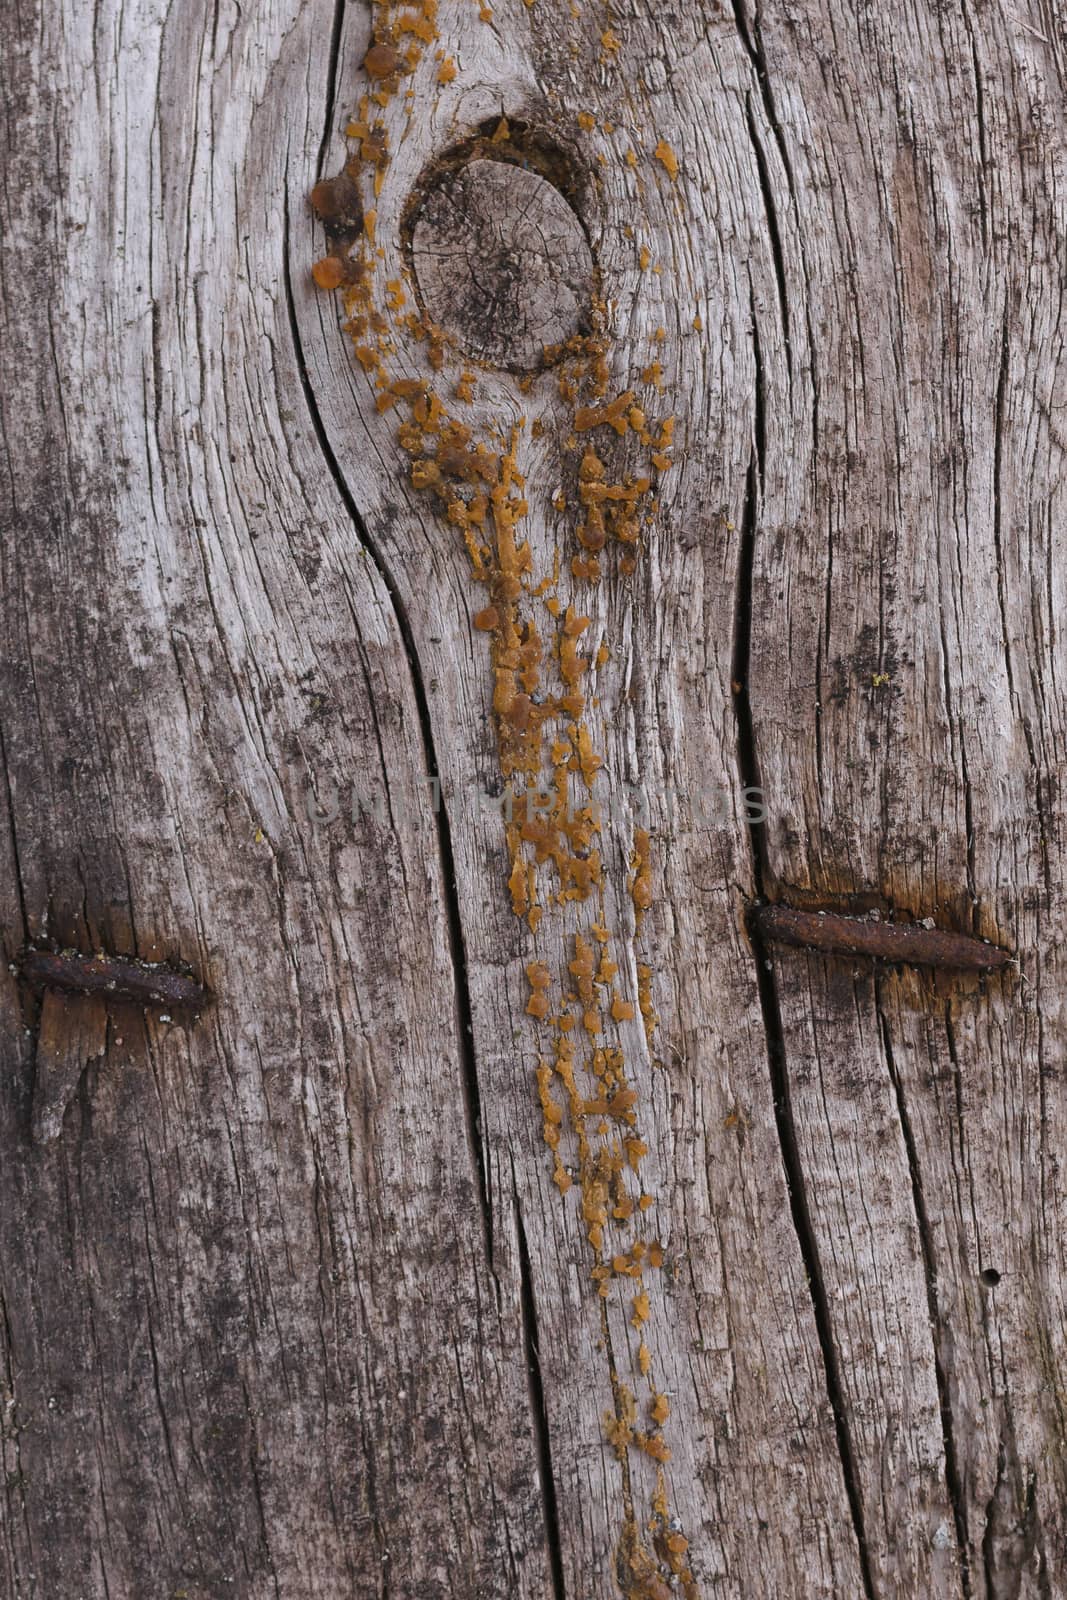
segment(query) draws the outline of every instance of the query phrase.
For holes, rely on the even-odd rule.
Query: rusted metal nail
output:
[[[145,963],[131,958],[102,955],[87,956],[74,951],[55,952],[31,947],[23,953],[18,964],[23,978],[36,987],[127,1000],[145,1006],[199,1012],[209,1002],[209,992],[191,976],[161,963]]]
[[[804,911],[781,905],[756,906],[750,914],[752,927],[765,942],[883,961],[967,971],[982,971],[1006,967],[1013,959],[1007,950],[982,940],[948,930],[912,924],[899,924],[829,912]]]

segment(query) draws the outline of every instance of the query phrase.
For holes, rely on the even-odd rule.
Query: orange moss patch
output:
[[[345,280],[345,269],[343,261],[336,256],[330,255],[315,262],[311,269],[313,278],[317,286],[326,290],[337,289]]]
[[[631,860],[632,879],[630,888],[638,923],[652,902],[652,886],[650,860],[650,837],[647,830],[637,829],[634,834],[634,848]]]
[[[646,1036],[650,1039],[659,1019],[653,1005],[651,994],[652,970],[647,964],[639,964],[637,969],[638,973],[638,1002],[644,1025]]]
[[[660,139],[654,151],[655,159],[659,161],[667,172],[672,181],[676,180],[679,170],[679,163],[675,152],[667,141]]]

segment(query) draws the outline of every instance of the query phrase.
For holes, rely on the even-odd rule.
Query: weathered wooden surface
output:
[[[523,372],[540,368],[545,347],[562,344],[574,335],[590,331],[594,272],[591,254],[580,220],[558,189],[544,177],[508,162],[473,158],[443,177],[419,204],[412,226],[411,251],[414,282],[429,314],[453,333],[459,349],[477,360]]]
[[[56,1139],[32,1142],[40,1002],[12,976],[4,983],[0,1139],[0,1592],[14,1596],[573,1597],[672,1593],[664,1539],[681,1530],[692,1594],[1041,1600],[1066,1592],[1064,1347],[1064,602],[1064,13],[1061,6],[724,9],[443,1],[412,73],[368,82],[361,61],[413,7],[112,5],[8,13],[0,401],[4,470],[1,928],[8,961],[30,941],[189,963],[216,998],[199,1022],[111,1006],[103,1057],[89,1000],[45,1001],[44,1034],[88,1057]],[[545,867],[539,928],[515,917],[501,815],[501,747],[485,611],[493,596],[398,440],[411,397],[379,410],[377,382],[424,379],[498,460],[515,428],[531,566],[516,603],[552,639],[538,580],[588,619],[585,725],[597,753],[602,891],[558,905]],[[651,424],[675,416],[671,466],[604,422],[583,430],[557,363],[527,381],[529,329],[552,324],[560,251],[513,215],[467,265],[485,300],[443,296],[437,316],[477,322],[495,368],[445,344],[439,369],[410,329],[413,217],[443,171],[512,158],[498,205],[554,180],[583,223],[596,272],[590,325],[607,329],[608,401],[629,389]],[[625,1052],[651,1209],[605,1227],[607,1259],[639,1234],[663,1242],[664,1266],[596,1288],[580,1187],[557,1190],[533,1073],[554,1035],[528,1013],[527,963],[544,963],[558,1012],[594,917],[610,932],[621,1010],[598,1037]],[[923,917],[1015,950],[1019,965],[993,977],[904,971],[749,943],[744,913],[758,897]],[[361,363],[340,300],[309,277],[329,242],[306,197],[353,153],[343,130],[374,86],[391,158],[357,174],[360,206],[376,210],[365,281],[388,347]],[[592,444],[612,484],[649,472],[636,549],[609,538],[598,583],[577,576],[581,454]],[[607,1441],[627,1389],[670,1462]],[[632,1018],[648,966],[656,1030]],[[749,829],[743,789],[760,786],[768,820]],[[540,694],[560,692],[558,660],[546,649]],[[581,321],[581,248],[564,274]],[[559,1080],[564,1164],[579,1169]],[[651,1384],[671,1413],[650,1428]]]

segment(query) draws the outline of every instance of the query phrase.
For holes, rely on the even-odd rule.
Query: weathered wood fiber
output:
[[[1065,50],[1063,3],[751,7],[445,0],[436,8],[274,0],[258,7],[29,1],[0,19],[6,86],[0,296],[2,502],[0,931],[9,968],[0,987],[0,1594],[32,1600],[135,1596],[528,1600],[634,1597],[1046,1600],[1066,1592],[1064,822]],[[746,916],[761,898],[926,919],[1014,953],[999,976],[876,969],[843,955],[752,949]],[[574,734],[572,789],[601,813],[574,859],[601,851],[601,886],[559,904],[556,867],[539,868],[540,926],[520,916],[501,804],[507,766],[545,715],[543,760],[511,784],[552,778],[551,744]],[[213,994],[199,1021],[120,1008],[69,1027],[69,1099],[39,1077],[42,1045],[62,1051],[65,1007],[19,981],[15,958],[30,942],[181,964]],[[651,1203],[589,1241],[594,1179],[574,1132],[579,1118],[594,1149],[638,1132],[647,1149],[623,1182]],[[560,1036],[528,1010],[534,962],[552,1015],[575,1016],[577,1103],[550,1073],[567,1193],[556,1184],[536,1075]],[[518,596],[504,597],[499,543],[480,582],[459,523],[495,487],[488,528],[515,514]],[[540,682],[500,687],[511,614],[541,631]],[[436,486],[422,382],[471,437]],[[597,1044],[622,1050],[631,1109],[610,1108],[585,1066]],[[373,91],[389,160],[345,132]],[[558,709],[571,644],[586,660],[581,714]],[[577,330],[604,339],[604,395],[588,348],[542,353]],[[662,1248],[662,1265],[611,1271],[636,1237]],[[582,940],[619,967],[611,980],[587,976]]]

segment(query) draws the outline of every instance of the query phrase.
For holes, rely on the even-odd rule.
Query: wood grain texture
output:
[[[47,1143],[59,1137],[66,1112],[87,1065],[105,1055],[107,1043],[107,1011],[101,1000],[48,992],[42,999],[37,1029],[32,1106],[32,1136],[35,1143]]]
[[[508,162],[473,159],[441,179],[419,205],[412,224],[412,267],[421,297],[431,317],[454,336],[461,350],[494,366],[527,372],[542,365],[544,348],[562,344],[589,327],[594,274],[591,254],[580,221],[560,191],[541,175]]]
[[[55,1140],[31,1143],[36,1054],[64,1030],[11,971],[0,988],[0,1590],[24,1600],[129,1595],[504,1599],[675,1594],[654,1507],[663,1493],[702,1597],[1051,1600],[1067,1571],[1064,1255],[1064,557],[1065,28],[1061,3],[760,9],[441,0],[429,38],[378,107],[390,156],[325,234],[306,197],[351,158],[370,45],[418,8],[278,0],[259,6],[26,5],[0,22],[7,77],[0,411],[3,440],[1,930],[8,962],[30,941],[189,964],[215,997],[195,1028],[113,1007]],[[513,913],[500,756],[558,692],[562,653],[502,734],[487,603],[459,529],[413,481],[402,420],[310,266],[374,210],[366,283],[384,317],[389,379],[429,383],[488,453],[514,444],[529,561],[518,604],[553,638],[536,582],[582,615],[603,886],[591,900],[544,898],[539,928]],[[637,1100],[644,1234],[663,1243],[664,1267],[597,1292],[581,1182],[558,1192],[534,1076],[552,1035],[528,1013],[528,963],[543,963],[559,1006],[594,914],[610,933],[621,1013],[603,1020]],[[1018,976],[870,971],[845,957],[753,948],[745,912],[761,895],[927,916],[1016,952]],[[412,203],[505,118],[519,162],[449,232],[481,294],[482,363],[459,400],[472,351],[412,332]],[[565,361],[523,377],[544,319],[529,174],[564,189],[594,264],[594,318],[606,331],[607,395],[561,392]],[[608,1440],[626,1393],[668,1396],[667,1463]],[[637,541],[594,539],[589,482],[629,487],[646,471]],[[672,465],[650,469],[639,426],[579,415],[627,392],[652,429],[674,415]],[[580,1177],[575,1133],[564,1117],[561,1160]],[[477,243],[496,216],[508,264]],[[607,1223],[608,1256],[636,1225]],[[634,1567],[638,1535],[659,1569]],[[599,582],[571,573],[597,553]]]
[[[514,1224],[502,1211],[489,1249],[463,1072],[464,1022],[439,837],[426,797],[429,737],[393,603],[326,464],[309,414],[288,308],[287,215],[302,211],[326,116],[332,13],[297,4],[221,13],[202,7],[43,11],[6,21],[17,151],[6,172],[3,432],[7,442],[5,574],[5,924],[12,954],[25,937],[190,962],[218,996],[210,1020],[191,1031],[123,1017],[55,1146],[29,1148],[33,1013],[6,983],[2,1131],[4,1465],[3,1591],[31,1596],[448,1594],[542,1595],[549,1570],[530,1419]],[[314,822],[308,804],[356,778],[383,797],[384,812],[347,833]]]

